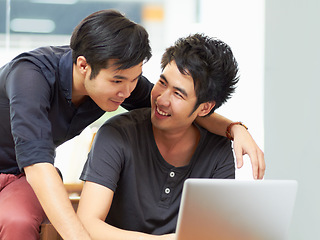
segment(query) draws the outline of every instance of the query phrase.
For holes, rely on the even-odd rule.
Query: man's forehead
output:
[[[142,75],[142,63],[132,67],[124,69],[119,69],[119,67],[117,65],[111,66],[107,69],[111,70],[111,75],[112,73],[113,78],[121,80],[125,80],[129,79],[130,80],[134,80],[140,78]]]
[[[177,64],[175,60],[172,60],[172,61],[168,63],[168,65],[172,65],[176,67],[180,72],[181,73],[184,75],[188,75],[188,76],[192,77],[192,76],[189,70],[186,66],[182,66],[182,64]]]
[[[193,84],[193,79],[191,74],[190,74],[188,69],[180,68],[179,70],[179,68],[175,62],[176,61],[171,61],[171,62],[167,64],[162,73],[167,78],[173,77],[173,75],[179,76],[179,78],[188,79],[186,80],[190,81],[190,79]]]
[[[143,64],[143,62],[141,62],[136,65],[135,65],[128,67],[123,67],[126,65],[124,64],[119,63],[119,59],[109,59],[106,64],[106,68],[111,68],[115,70],[113,71],[122,70],[126,70],[138,67],[142,68]]]

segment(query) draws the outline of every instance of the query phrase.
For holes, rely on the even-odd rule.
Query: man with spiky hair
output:
[[[131,111],[112,118],[102,125],[97,134],[80,179],[85,181],[78,210],[78,215],[93,239],[109,239],[113,240],[128,239],[174,239],[174,235],[180,202],[183,184],[187,178],[235,178],[235,165],[230,139],[211,133],[195,123],[196,118],[207,118],[231,96],[238,81],[238,66],[229,46],[222,41],[199,34],[195,34],[178,40],[175,45],[167,49],[162,58],[162,73],[158,81],[154,86],[151,93],[151,108],[144,108]]]

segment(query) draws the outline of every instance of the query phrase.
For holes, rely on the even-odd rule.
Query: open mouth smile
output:
[[[159,115],[164,116],[171,116],[171,115],[163,111],[162,111],[157,107],[156,106],[156,110]]]

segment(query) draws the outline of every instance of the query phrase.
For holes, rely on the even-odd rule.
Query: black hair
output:
[[[239,79],[238,72],[238,65],[236,60],[234,57],[230,47],[219,39],[211,38],[202,34],[194,34],[187,37],[178,39],[173,46],[167,48],[162,57],[161,64],[162,71],[173,60],[182,74],[189,74],[193,78],[195,90],[197,98],[197,102],[194,108],[193,112],[198,108],[201,103],[210,102],[215,102],[215,105],[208,115],[212,113],[230,98],[236,87],[236,85]]]
[[[74,30],[71,37],[70,44],[71,49],[73,50],[72,55],[73,62],[76,63],[78,56],[84,56],[87,62],[92,68],[91,78],[95,77],[102,68],[107,68],[109,63],[108,60],[112,59],[116,60],[115,66],[116,65],[118,69],[127,69],[137,65],[142,62],[147,61],[151,58],[151,48],[149,44],[148,34],[144,28],[140,25],[135,23],[127,18],[119,12],[114,10],[101,10],[88,16],[79,23]]]

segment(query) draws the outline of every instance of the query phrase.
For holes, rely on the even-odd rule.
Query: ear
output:
[[[82,74],[86,74],[88,70],[89,66],[90,67],[86,60],[87,59],[83,56],[79,56],[77,59],[76,66],[80,73]]]
[[[198,112],[198,116],[204,117],[205,116],[210,112],[215,105],[215,104],[214,100],[213,102],[207,102],[200,104],[199,109],[200,111]]]

